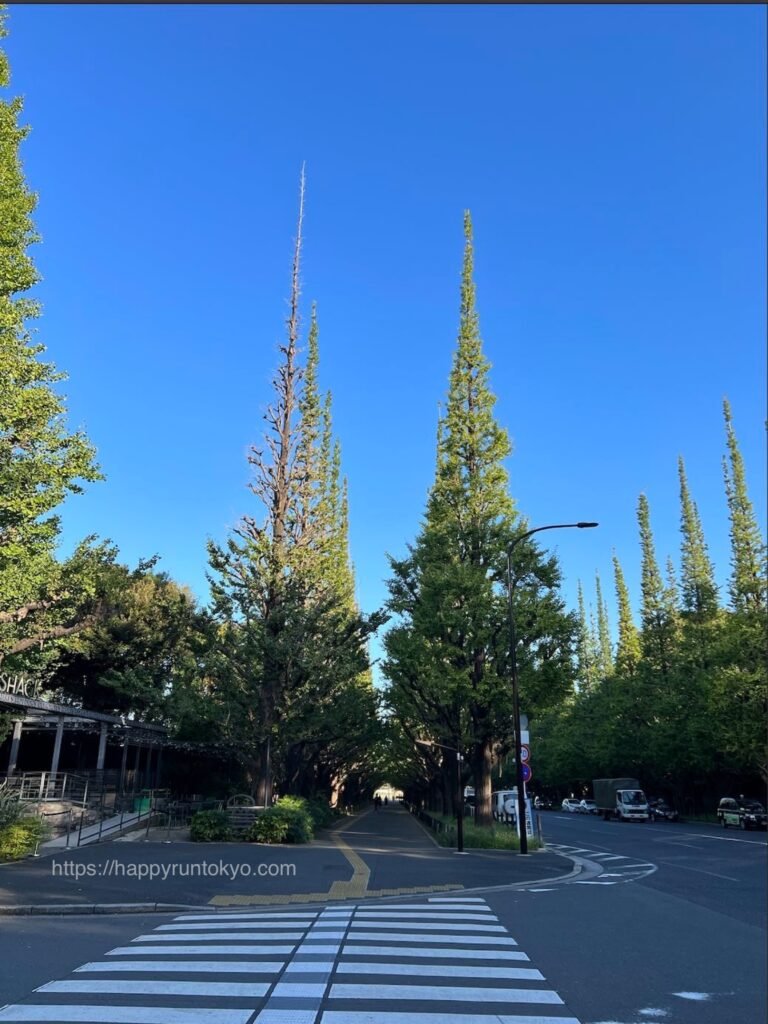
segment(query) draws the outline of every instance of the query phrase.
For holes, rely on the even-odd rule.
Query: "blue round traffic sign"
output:
[[[528,783],[532,776],[532,771],[528,763],[522,763],[522,776],[524,783]]]

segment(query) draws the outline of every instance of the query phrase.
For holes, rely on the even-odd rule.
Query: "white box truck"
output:
[[[607,820],[616,819],[622,821],[649,821],[649,811],[647,799],[637,780],[632,778],[619,778],[615,779],[593,779],[593,793],[598,812]]]

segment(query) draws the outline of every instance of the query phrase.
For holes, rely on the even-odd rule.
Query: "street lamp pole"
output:
[[[464,806],[462,780],[462,769],[461,767],[463,759],[461,752],[457,749],[434,741],[420,740],[416,740],[417,745],[431,747],[436,746],[456,753],[457,774],[456,808],[457,812],[457,853],[464,853],[464,825],[463,821],[464,813]]]
[[[594,522],[578,522],[569,524],[556,524],[538,527],[523,533],[512,542],[507,551],[508,601],[511,653],[511,674],[513,705],[514,744],[517,792],[517,819],[520,837],[520,854],[526,855],[528,851],[527,829],[523,773],[521,754],[521,731],[516,649],[517,645],[513,603],[513,583],[511,555],[516,545],[534,534],[546,530],[568,528],[593,528],[599,525]]]

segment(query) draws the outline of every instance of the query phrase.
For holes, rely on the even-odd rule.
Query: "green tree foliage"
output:
[[[599,670],[599,678],[604,679],[613,672],[613,654],[607,606],[603,594],[599,574],[596,574],[595,582],[597,607],[597,627]]]
[[[197,608],[193,595],[164,574],[151,571],[151,564],[144,563],[134,572],[114,561],[110,565],[110,606],[100,620],[68,641],[56,669],[55,682],[58,699],[109,713],[130,713],[147,720],[162,721],[175,727],[186,697],[181,693],[187,686],[194,686],[199,676],[209,627],[207,616]]]
[[[614,571],[616,598],[618,610],[618,639],[615,663],[616,671],[623,676],[629,676],[633,675],[640,661],[641,655],[640,635],[634,621],[631,608],[629,593],[622,568],[615,551],[612,556]]]
[[[468,752],[475,786],[478,821],[490,819],[491,773],[495,752],[509,749],[511,710],[505,555],[517,533],[524,531],[508,491],[508,477],[503,462],[512,449],[506,432],[494,418],[495,399],[489,387],[489,363],[483,354],[473,275],[472,225],[468,212],[464,221],[465,238],[458,338],[451,369],[446,413],[439,426],[436,472],[421,533],[405,559],[391,559],[390,608],[401,620],[385,637],[388,705],[409,736],[423,735]],[[566,615],[558,591],[560,575],[555,559],[545,558],[531,541],[518,545],[514,553],[514,597],[520,637],[519,673],[523,707],[530,714],[559,700],[572,688],[571,658],[574,620]],[[434,754],[433,775],[446,777],[451,759]]]
[[[736,612],[747,611],[766,613],[766,547],[757,524],[752,503],[748,496],[745,470],[733,423],[730,405],[727,399],[723,403],[728,455],[723,462],[730,525],[731,547],[731,576],[729,588],[732,606]]]
[[[569,789],[589,787],[592,778],[604,775],[636,775],[650,792],[660,791],[677,800],[683,810],[711,810],[719,796],[756,786],[758,777],[768,781],[765,722],[768,711],[768,684],[765,661],[766,637],[763,543],[746,490],[744,468],[726,402],[726,500],[731,526],[732,553],[729,609],[719,608],[714,574],[696,504],[691,495],[682,458],[678,463],[681,544],[679,574],[669,559],[663,578],[655,556],[647,499],[641,495],[638,510],[641,543],[642,629],[639,633],[632,620],[629,595],[621,565],[613,554],[619,617],[617,650],[613,674],[569,703],[546,714],[534,724],[537,776],[543,783],[567,785]]]
[[[723,619],[721,667],[712,696],[712,711],[719,716],[727,715],[728,722],[721,748],[728,767],[746,762],[768,782],[768,738],[764,727],[768,712],[768,668],[766,664],[766,546],[759,529],[747,490],[745,470],[735,431],[729,402],[724,400],[727,454],[724,463],[725,486],[730,525],[731,551],[731,574],[729,582],[731,613]]]
[[[28,294],[39,278],[27,249],[38,240],[32,220],[36,199],[26,186],[18,150],[29,129],[20,125],[21,99],[0,99],[0,660],[21,655],[32,647],[73,634],[87,623],[94,611],[77,573],[94,560],[82,546],[64,566],[54,558],[59,534],[59,519],[55,511],[68,494],[79,493],[84,482],[100,479],[92,446],[82,431],[68,432],[65,421],[66,405],[55,387],[66,377],[41,357],[46,348],[33,340],[30,324],[41,314],[38,303]],[[8,88],[10,78],[7,56],[0,50],[0,88]],[[0,37],[6,36],[5,13],[0,10]]]
[[[684,461],[680,456],[678,464],[681,512],[681,589],[682,607],[684,611],[701,619],[710,618],[717,610],[717,591],[714,578],[714,570],[708,554],[697,507],[690,494],[685,471]]]

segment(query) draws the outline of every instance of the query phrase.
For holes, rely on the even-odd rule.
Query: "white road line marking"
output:
[[[409,911],[403,912],[387,910],[372,910],[370,911],[358,911],[353,920],[357,921],[363,919],[374,919],[378,920],[392,918],[441,921],[491,921],[498,922],[498,917],[489,913],[483,914],[464,912],[451,912],[437,911],[427,912]]]
[[[276,997],[301,998],[311,998],[321,1000],[325,993],[327,986],[325,982],[319,983],[278,982],[270,995],[270,1000]],[[317,1008],[319,1011],[319,1004]]]
[[[76,993],[99,994],[211,996],[246,998],[250,999],[263,997],[267,992],[271,983],[251,983],[174,981],[166,980],[100,980],[73,980],[53,981],[34,990],[41,993]]]
[[[257,931],[261,929],[265,931],[283,928],[306,929],[320,927],[318,923],[307,922],[305,926],[297,922],[266,922],[262,925],[253,921],[245,922],[227,921],[225,922],[197,923],[193,925],[185,924],[166,924],[158,926],[155,930],[156,932],[173,931],[189,931],[239,929]]]
[[[432,897],[427,899],[429,903],[485,903],[484,899],[476,897]]]
[[[274,1009],[263,1009],[259,1014],[255,1020],[255,1024],[315,1024],[318,1016],[318,1010],[296,1010]]]
[[[464,948],[457,949],[412,947],[406,946],[382,946],[374,947],[345,944],[342,950],[342,956],[380,956],[446,959],[470,958],[488,960],[506,960],[529,961],[529,957],[524,952],[507,950],[480,950]]]
[[[292,961],[285,967],[285,973],[327,973],[329,976],[333,969],[334,965],[333,961]]]
[[[596,858],[598,857],[603,861],[623,859],[629,859],[624,855],[607,854],[603,853],[604,854],[593,854],[592,856]]]
[[[440,910],[467,913],[481,913],[485,915],[490,913],[490,906],[482,906],[476,903],[461,903],[457,900],[453,899],[446,899],[444,900],[431,900],[427,903],[391,903],[392,907],[396,910]]]
[[[537,981],[546,980],[538,970],[527,968],[469,966],[465,965],[412,964],[363,962],[341,962],[336,969],[336,974],[371,974],[463,977]]]
[[[193,942],[197,941],[213,943],[219,941],[234,940],[239,941],[251,939],[262,941],[267,939],[274,940],[291,940],[300,941],[304,936],[304,932],[282,932],[267,934],[256,932],[208,932],[198,933],[198,932],[163,934],[154,933],[141,935],[130,941],[137,943],[150,942]]]
[[[173,921],[201,921],[222,920],[241,920],[246,921],[268,919],[288,919],[292,921],[313,921],[318,915],[314,912],[304,912],[300,913],[278,912],[255,913],[239,912],[226,913],[218,912],[210,912],[205,914],[189,914],[176,916]]]
[[[463,1014],[394,1012],[347,1011],[326,1011],[322,1015],[322,1024],[581,1024],[577,1018],[571,1017],[531,1015]],[[273,1024],[273,1022],[263,1022],[258,1018],[259,1024]]]
[[[0,1021],[27,1022],[42,1022],[48,1024],[53,1019],[59,1022],[98,1022],[102,1024],[246,1024],[254,1014],[252,1009],[179,1008],[175,1007],[127,1006],[78,1004],[56,1005],[53,1018],[51,1005],[17,1005],[7,1006],[0,1010]]]
[[[392,921],[379,919],[371,920],[360,920],[356,919],[352,922],[351,929],[352,935],[361,928],[375,928],[383,930],[408,928],[417,931],[433,930],[439,926],[439,922],[415,922],[403,920]],[[506,933],[507,929],[502,925],[496,924],[462,923],[445,921],[443,929],[447,932],[500,933]]]
[[[731,837],[700,834],[687,834],[696,837],[713,840],[730,842],[743,843],[750,845],[758,845],[764,847],[768,846],[768,841],[748,840]]]
[[[75,969],[75,973],[108,972],[160,972],[213,973],[262,973],[277,974],[283,969],[286,961],[234,961],[220,962],[200,960],[194,961],[174,961],[152,960],[150,961],[129,961],[91,962]]]
[[[505,1002],[538,1003],[553,1005],[562,1005],[563,1001],[554,990],[484,987],[357,984],[333,984],[328,995],[329,999],[359,999],[383,1001],[395,999],[412,1000],[483,1002],[501,1003]]]
[[[105,955],[112,956],[144,956],[148,954],[175,955],[184,955],[189,954],[200,955],[241,954],[246,955],[275,954],[290,954],[294,951],[295,945],[227,945],[215,946],[210,944],[202,945],[193,944],[173,946],[136,946],[118,947],[110,951]]]
[[[659,863],[674,867],[679,870],[690,871],[736,882],[742,881],[740,879],[735,877],[721,874],[703,869],[680,865],[673,862],[660,860]]]
[[[365,940],[376,941],[404,942],[411,943],[419,942],[428,943],[458,943],[495,945],[518,945],[514,939],[499,935],[486,936],[464,935],[445,935],[440,933],[420,934],[414,934],[409,932],[384,934],[378,931],[363,931],[351,930],[350,935],[350,940],[357,941]]]

